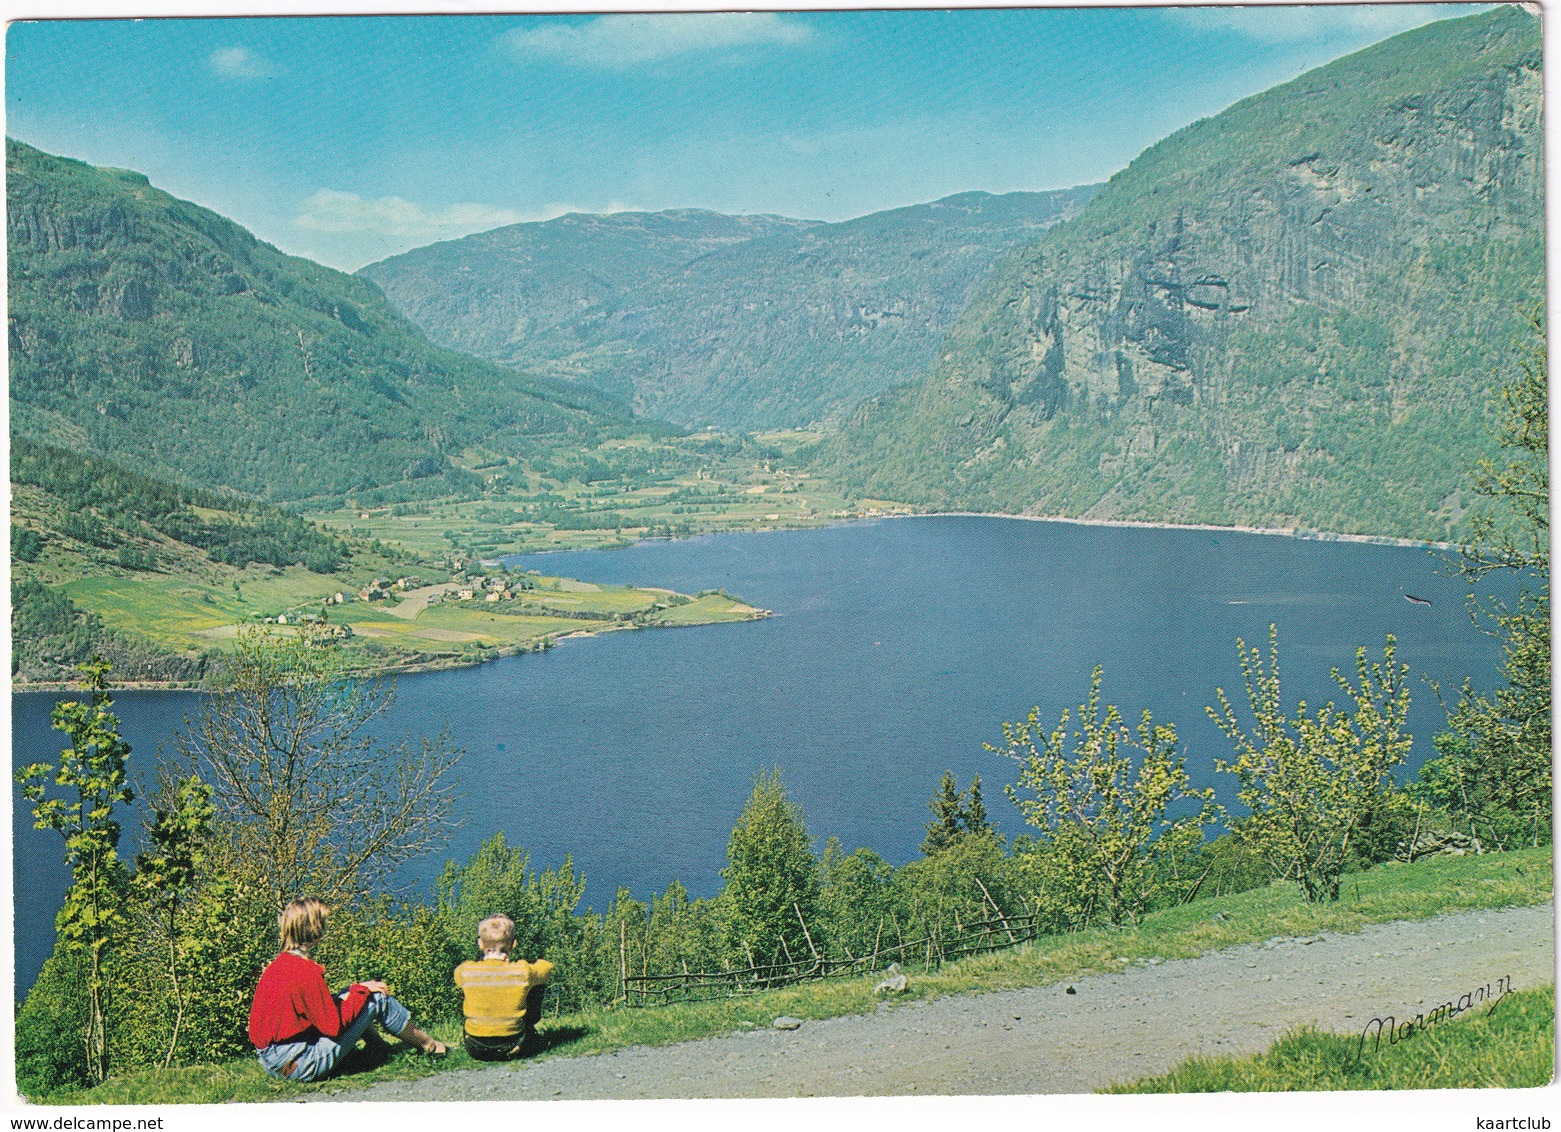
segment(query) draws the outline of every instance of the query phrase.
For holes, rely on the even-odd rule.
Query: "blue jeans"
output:
[[[348,1050],[352,1049],[373,1023],[394,1034],[400,1034],[411,1022],[410,1012],[392,996],[376,992],[370,995],[361,1013],[335,1038],[320,1036],[312,1041],[296,1040],[275,1043],[256,1052],[260,1062],[268,1074],[303,1082],[316,1080],[329,1074]],[[338,1004],[344,995],[337,995]]]

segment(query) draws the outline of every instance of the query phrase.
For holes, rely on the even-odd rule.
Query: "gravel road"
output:
[[[1308,1023],[1339,1033],[1358,1032],[1375,1016],[1394,1014],[1402,1020],[1506,976],[1518,990],[1554,982],[1555,928],[1551,904],[1372,926],[1362,931],[1245,945],[1187,960],[1138,962],[1115,974],[1095,975],[1043,987],[882,1005],[873,1014],[805,1022],[797,1031],[757,1030],[675,1045],[632,1048],[609,1054],[508,1064],[313,1096],[310,1100],[350,1102],[1077,1093],[1168,1069],[1192,1054],[1228,1055],[1260,1051],[1292,1027]]]

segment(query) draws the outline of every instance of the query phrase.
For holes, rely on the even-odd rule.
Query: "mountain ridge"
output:
[[[1075,213],[1096,189],[1093,185],[1060,190],[1002,194],[974,191],[836,222],[792,221],[617,281],[610,291],[589,295],[565,279],[539,282],[522,268],[485,260],[487,274],[466,278],[478,266],[454,259],[460,249],[436,245],[361,269],[437,340],[473,350],[493,360],[592,385],[632,403],[638,411],[687,425],[750,428],[794,426],[844,416],[869,394],[918,375],[930,363],[940,337],[994,261],[1048,226]],[[474,253],[492,233],[453,242]],[[520,240],[526,226],[495,230]]]
[[[515,372],[434,346],[389,304],[375,284],[281,252],[225,217],[155,189],[145,176],[54,156],[7,138],[11,432],[108,457],[163,479],[279,500],[342,492],[357,486],[456,473],[449,456],[475,444],[518,457],[629,426],[628,408],[594,391]]]

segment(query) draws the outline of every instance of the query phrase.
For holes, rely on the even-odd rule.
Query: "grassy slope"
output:
[[[1358,930],[1371,923],[1424,919],[1447,912],[1535,904],[1553,898],[1552,862],[1549,847],[1476,857],[1439,857],[1409,865],[1387,864],[1346,879],[1340,902],[1324,906],[1306,906],[1292,886],[1283,884],[1194,903],[1151,915],[1137,928],[1114,931],[1095,929],[1041,940],[912,975],[905,998],[911,1000],[1045,984],[1086,974],[1116,971],[1135,959],[1175,959],[1274,937]],[[872,976],[811,984],[744,998],[655,1009],[605,1009],[551,1019],[539,1028],[549,1048],[542,1057],[589,1055],[637,1045],[657,1045],[712,1036],[751,1025],[766,1026],[780,1013],[814,1020],[875,1009]],[[94,1090],[49,1096],[50,1103],[201,1103],[287,1099],[315,1088],[267,1079],[252,1059],[218,1066],[197,1066],[114,1079]],[[474,1065],[460,1050],[438,1064],[395,1048],[370,1069],[334,1081],[327,1087],[347,1092],[377,1080],[420,1076]],[[452,1044],[459,1038],[459,1023],[431,1026],[435,1035]],[[1485,1083],[1469,1076],[1463,1083]]]
[[[1170,1073],[1111,1087],[1103,1092],[1122,1093],[1257,1092],[1263,1091],[1488,1088],[1529,1088],[1547,1086],[1554,1076],[1555,1040],[1554,986],[1509,994],[1465,1018],[1427,1028],[1398,1044],[1362,1051],[1358,1035],[1336,1035],[1307,1028],[1288,1034],[1263,1054],[1240,1058],[1191,1058]]]

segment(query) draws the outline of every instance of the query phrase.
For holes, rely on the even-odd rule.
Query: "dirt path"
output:
[[[1191,1054],[1226,1055],[1261,1051],[1289,1029],[1308,1022],[1341,1033],[1358,1032],[1375,1016],[1394,1014],[1401,1020],[1507,976],[1516,990],[1554,982],[1555,934],[1551,904],[1539,906],[1448,915],[1427,921],[1376,925],[1357,933],[1267,941],[1184,960],[1136,964],[1120,973],[1079,978],[1067,984],[882,1006],[874,1014],[808,1022],[791,1033],[767,1029],[662,1047],[636,1047],[611,1054],[503,1065],[316,1096],[310,1099],[349,1102],[971,1094],[1080,1093],[1117,1081],[1165,1071]]]

